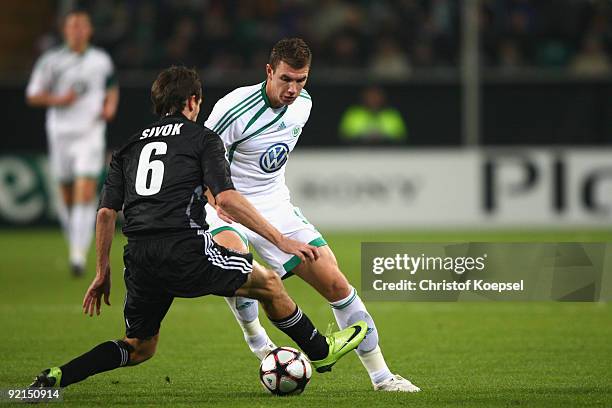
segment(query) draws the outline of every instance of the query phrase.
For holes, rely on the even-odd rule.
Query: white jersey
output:
[[[42,92],[47,92],[57,95],[64,95],[72,89],[78,96],[76,100],[72,105],[65,107],[50,107],[47,111],[47,130],[50,137],[57,134],[85,132],[95,125],[104,125],[101,115],[107,89],[114,79],[114,69],[111,59],[106,52],[98,48],[90,46],[85,52],[79,54],[71,50],[66,46],[62,46],[47,51],[38,59],[33,70],[26,92],[29,97]]]
[[[285,184],[285,167],[289,154],[294,148],[309,117],[312,104],[309,94],[303,89],[298,98],[290,105],[277,108],[272,108],[265,92],[265,82],[259,84],[236,89],[225,96],[216,103],[204,125],[216,132],[224,142],[228,153],[233,183],[238,191],[255,203],[290,201],[290,193]]]

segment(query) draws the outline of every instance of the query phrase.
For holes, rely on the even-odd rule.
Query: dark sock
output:
[[[300,308],[296,306],[296,310],[289,316],[280,320],[274,320],[270,319],[274,325],[290,337],[304,352],[310,360],[320,360],[327,357],[329,349],[328,345],[324,336],[319,333],[309,318],[302,312]]]
[[[69,385],[83,380],[92,375],[118,368],[126,365],[129,361],[129,353],[131,349],[130,345],[121,340],[109,341],[99,344],[91,350],[60,367],[62,375],[60,386],[65,387]]]

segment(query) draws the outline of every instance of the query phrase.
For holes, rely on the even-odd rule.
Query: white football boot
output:
[[[394,374],[393,376],[386,380],[374,385],[374,390],[378,391],[399,392],[406,392],[413,393],[421,391],[421,389],[413,384],[408,380],[404,378],[397,374]]]
[[[261,362],[271,351],[272,351],[278,347],[268,338],[268,342],[262,347],[258,349],[252,351]]]

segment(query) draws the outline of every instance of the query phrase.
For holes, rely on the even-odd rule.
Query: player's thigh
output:
[[[247,252],[233,250],[220,245],[215,242],[209,231],[199,230],[197,237],[182,240],[176,245],[172,255],[173,263],[179,266],[174,272],[168,274],[165,284],[175,296],[184,297],[198,297],[212,294],[220,296],[231,297],[247,280],[252,270],[253,256]]]
[[[301,263],[294,268],[293,272],[320,293],[324,298],[330,302],[334,302],[345,298],[350,295],[351,288],[350,284],[345,276],[341,271],[332,250],[327,245],[319,248],[319,259],[313,262]]]
[[[163,320],[173,301],[173,296],[168,293],[148,270],[141,266],[141,259],[146,256],[147,248],[140,248],[148,243],[131,244],[129,242],[124,251],[124,278],[126,289],[126,294],[124,306],[125,337],[142,340],[150,340],[158,334]]]
[[[315,246],[320,247],[327,245],[325,240],[316,228],[305,219],[298,208],[294,207],[290,205],[280,205],[276,208],[262,213],[265,218],[284,235],[295,240]],[[252,231],[246,229],[246,234],[250,243],[263,260],[283,279],[293,274],[293,269],[298,266],[301,262],[300,258],[294,255],[288,254],[282,251],[265,239]]]
[[[218,244],[231,249],[242,251],[242,248],[248,249],[248,240],[244,231],[247,229],[237,222],[229,223],[223,220],[219,217],[215,208],[209,204],[206,204],[205,208],[206,216],[206,222],[208,225],[208,230]],[[243,242],[242,243],[238,242],[238,239]],[[233,232],[236,235],[232,235]]]
[[[74,140],[70,147],[70,149],[74,157],[74,177],[79,178],[95,180],[99,178],[104,166],[105,151],[104,128],[99,125],[95,125],[91,130]]]
[[[260,300],[268,299],[278,295],[284,294],[284,287],[281,282],[279,276],[273,271],[264,267],[260,264],[254,261],[253,264],[253,269],[245,283],[241,287],[236,290],[235,295],[238,296],[247,297]]]
[[[217,244],[229,249],[240,252],[248,252],[248,245],[244,238],[242,238],[236,230],[232,229],[225,229],[219,231],[215,234],[211,234],[214,240]]]
[[[75,158],[70,148],[70,138],[65,135],[57,134],[49,135],[48,141],[49,145],[49,167],[52,175],[61,185],[68,184],[72,184],[74,179],[74,174],[73,169]]]

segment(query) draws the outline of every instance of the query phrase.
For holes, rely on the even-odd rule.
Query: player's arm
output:
[[[36,63],[26,90],[26,101],[30,106],[39,107],[67,106],[72,104],[77,99],[77,95],[72,89],[63,95],[56,95],[50,91],[51,85],[51,79],[52,75],[50,71],[50,62],[48,56],[44,56]]]
[[[101,116],[106,122],[113,120],[116,114],[119,101],[119,96],[120,94],[116,72],[111,59],[108,55],[106,55],[104,67],[105,71],[105,96],[102,108]]]
[[[235,190],[229,189],[216,194],[215,197],[218,206],[234,220],[265,238],[284,252],[298,256],[303,262],[307,259],[314,260],[318,259],[318,252],[317,248],[286,237],[283,235],[262,216],[248,200]]]
[[[26,99],[28,104],[29,105],[35,107],[43,107],[64,106],[68,106],[72,104],[77,98],[77,94],[72,90],[63,95],[55,95],[49,92],[45,91],[41,91],[37,93],[31,95],[27,95]]]
[[[83,310],[85,314],[93,315],[95,309],[98,316],[100,313],[102,295],[104,298],[104,302],[110,306],[109,300],[111,284],[110,253],[114,233],[117,214],[115,210],[103,207],[98,210],[96,222],[96,275],[94,279],[87,290],[83,300]]]
[[[219,218],[226,222],[231,224],[232,223],[236,221],[237,220],[232,219],[222,208],[218,206],[215,199],[210,190],[210,189],[206,188],[204,194],[206,197],[208,203],[217,211],[217,216],[218,214]]]
[[[93,317],[94,308],[98,316],[100,314],[101,302],[102,297],[104,297],[104,302],[110,306],[111,273],[110,262],[110,254],[117,216],[117,212],[122,209],[124,197],[124,188],[122,164],[119,154],[115,153],[112,158],[110,168],[101,195],[99,207],[96,222],[96,276],[88,288],[83,300],[83,312]]]
[[[105,121],[109,121],[113,120],[116,114],[117,108],[119,101],[119,88],[116,84],[113,87],[107,88],[103,105],[102,113],[102,117]]]
[[[216,204],[234,220],[262,236],[284,252],[298,256],[303,262],[307,258],[311,260],[318,260],[318,252],[317,248],[291,239],[284,236],[261,215],[250,202],[243,197],[239,192],[235,191],[231,178],[229,166],[225,154],[225,149],[221,140],[216,134],[211,133],[204,136],[204,150],[202,167],[205,182],[214,197]]]

